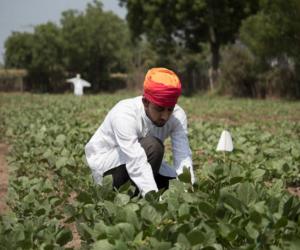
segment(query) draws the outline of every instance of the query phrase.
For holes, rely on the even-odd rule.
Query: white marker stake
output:
[[[223,130],[217,146],[217,151],[223,151],[224,153],[224,163],[225,161],[225,155],[226,151],[229,152],[231,152],[233,149],[233,145],[231,135],[228,131],[224,130]]]

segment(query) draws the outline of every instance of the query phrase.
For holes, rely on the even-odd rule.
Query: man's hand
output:
[[[184,167],[182,173],[178,175],[178,179],[183,182],[188,183],[194,184],[195,183],[195,179],[193,169],[192,167]]]
[[[153,190],[148,192],[145,195],[145,199],[149,202],[156,202],[160,201],[160,197],[161,193],[159,192],[157,192]]]

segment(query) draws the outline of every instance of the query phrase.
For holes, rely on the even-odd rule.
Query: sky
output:
[[[49,21],[59,24],[61,13],[66,10],[73,9],[84,11],[87,3],[92,3],[92,0],[0,0],[0,63],[3,64],[4,48],[5,40],[10,36],[13,31],[25,31],[32,32],[35,25],[47,23]],[[104,11],[112,11],[122,18],[125,18],[126,13],[126,9],[119,6],[119,0],[102,0]]]

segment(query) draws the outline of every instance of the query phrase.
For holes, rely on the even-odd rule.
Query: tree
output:
[[[5,41],[5,56],[4,54],[5,67],[10,68],[24,68],[29,69],[25,66],[31,65],[32,61],[33,52],[32,51],[32,45],[34,41],[33,34],[25,32],[13,32],[11,36]]]
[[[66,73],[71,74],[80,73],[85,78],[93,83],[94,90],[98,90],[108,88],[107,83],[110,73],[115,72],[125,71],[130,57],[130,42],[128,29],[125,21],[121,19],[111,12],[103,12],[102,5],[99,1],[94,1],[93,4],[88,4],[84,12],[80,12],[73,10],[68,10],[62,14],[61,22],[61,26],[50,22],[36,26],[33,33],[14,33],[6,40],[5,65],[8,67],[25,68],[29,73],[29,79],[42,91],[53,91],[61,83],[65,82]]]
[[[138,37],[142,34],[146,34],[150,42],[162,53],[167,54],[173,52],[174,47],[181,46],[195,52],[201,51],[201,43],[205,41],[209,43],[212,56],[211,65],[214,74],[217,74],[220,60],[219,50],[221,45],[234,42],[242,20],[257,11],[258,7],[257,0],[247,0],[243,1],[237,0],[197,0],[193,1],[185,0],[154,0],[150,1],[144,0],[120,0],[120,3],[126,6],[128,10],[127,18],[131,30],[134,37]],[[214,88],[215,82],[213,82],[211,88]]]
[[[287,64],[288,59],[292,61],[294,65],[294,72],[298,81],[291,84],[290,82],[280,83],[285,85],[285,89],[290,88],[289,92],[296,96],[300,97],[300,45],[300,2],[297,0],[288,0],[284,1],[278,0],[264,0],[260,2],[260,10],[257,14],[246,19],[242,24],[240,32],[242,41],[249,47],[256,57],[260,64],[262,71],[267,72],[271,67],[270,62],[275,60],[283,62]],[[284,88],[283,86],[276,86],[279,88]],[[283,71],[287,72],[286,67]],[[267,75],[271,75],[269,71]]]
[[[300,38],[300,2],[297,0],[290,0],[284,1],[276,0],[268,1],[270,0],[261,1],[260,12],[246,19],[241,27],[241,38],[254,53],[262,59],[269,60],[270,58],[280,56],[284,53],[295,58],[299,58],[300,50],[299,46]]]
[[[24,32],[25,33],[15,32],[5,41],[5,63],[6,67],[23,68],[29,72],[29,81],[35,85],[34,87],[42,91],[52,91],[56,84],[61,79],[63,74],[62,57],[62,50],[63,50],[61,41],[60,30],[58,26],[50,22],[48,23],[36,26],[33,34]]]
[[[63,58],[63,43],[61,35],[61,31],[59,27],[55,24],[51,22],[47,22],[49,23],[39,25],[35,27],[34,32],[34,41],[32,45],[32,49],[33,53],[32,61],[30,69],[31,71],[31,75],[37,82],[42,83],[42,91],[54,91],[59,85],[62,81],[64,75]]]
[[[65,56],[64,61],[67,71],[73,73],[80,73],[91,82],[93,83],[93,89],[97,90],[105,88],[105,81],[109,78],[109,74],[114,71],[124,71],[128,60],[130,43],[128,29],[125,22],[117,16],[111,12],[104,12],[102,9],[102,3],[95,1],[87,6],[86,10],[83,14],[73,10],[67,11],[63,13],[61,21],[65,52]]]

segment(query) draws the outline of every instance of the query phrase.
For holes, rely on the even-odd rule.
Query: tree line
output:
[[[111,79],[112,73],[127,73],[127,86],[139,86],[148,68],[156,66],[170,67],[181,76],[185,92],[190,93],[197,91],[207,90],[235,96],[300,98],[300,1],[296,0],[196,0],[192,1],[186,0],[119,0],[119,3],[127,8],[126,22],[111,12],[104,12],[100,0],[87,5],[85,12],[70,10],[62,13],[60,24],[48,23],[36,26],[33,33],[21,32],[13,33],[5,42],[5,67],[27,68],[32,87],[44,91],[52,91],[59,86],[66,76],[78,73],[93,83],[93,91],[114,89],[117,79]]]
[[[109,89],[109,76],[111,72],[124,72],[128,69],[126,65],[128,61],[131,42],[130,44],[129,33],[126,22],[111,12],[104,12],[100,1],[96,1],[92,4],[88,4],[85,11],[81,12],[74,10],[69,10],[62,13],[60,21],[60,25],[50,22],[45,24],[37,25],[32,33],[26,32],[15,32],[5,41],[5,66],[12,68],[25,68],[28,72],[28,79],[31,89],[44,92],[52,92],[60,89],[64,84],[66,77],[74,77],[76,73],[80,73],[82,77],[93,83],[92,87],[94,91]]]

